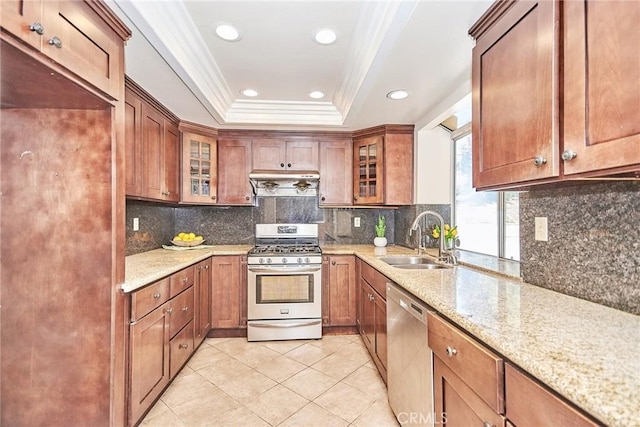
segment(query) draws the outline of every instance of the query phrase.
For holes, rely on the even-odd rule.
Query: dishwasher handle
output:
[[[425,304],[414,299],[413,297],[402,291],[395,285],[391,283],[387,283],[387,297],[397,301],[398,305],[422,323],[426,325],[427,323],[427,315],[428,309]]]

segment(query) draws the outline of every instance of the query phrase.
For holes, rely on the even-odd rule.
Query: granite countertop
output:
[[[125,281],[120,288],[125,292],[130,292],[163,278],[191,265],[207,258],[213,255],[246,255],[253,245],[216,245],[202,248],[178,251],[163,249],[158,249],[138,254],[127,256],[125,259]]]
[[[408,270],[393,268],[378,258],[384,255],[415,255],[415,250],[399,246],[376,248],[371,245],[322,245],[324,255],[356,255],[479,340],[604,423],[613,426],[640,426],[640,317],[600,305],[528,284],[515,277],[507,276],[514,270],[510,267],[491,273],[462,265],[446,270]],[[213,247],[180,252],[161,249],[126,257],[126,272],[122,291],[129,292],[171,274],[212,255],[245,255],[252,246],[244,245],[222,245]]]
[[[377,258],[380,254],[370,245],[338,245],[322,247],[325,254],[355,254],[472,335],[601,421],[612,426],[640,426],[640,317],[634,315],[528,284],[518,279],[484,272],[463,266],[445,270],[405,270],[392,267]],[[388,247],[387,255],[404,254],[416,254],[405,247]]]

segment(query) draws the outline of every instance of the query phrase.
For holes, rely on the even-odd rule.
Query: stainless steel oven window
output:
[[[303,275],[256,275],[256,304],[262,304],[301,303],[314,303],[314,274],[305,274]]]

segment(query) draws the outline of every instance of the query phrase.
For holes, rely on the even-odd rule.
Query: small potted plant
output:
[[[374,245],[377,247],[383,247],[387,245],[387,240],[385,236],[386,232],[386,220],[383,215],[379,215],[377,224],[375,226],[376,236],[374,239]]]

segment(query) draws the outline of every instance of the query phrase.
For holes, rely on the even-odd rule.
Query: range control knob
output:
[[[286,258],[282,258],[282,263],[285,264],[287,263],[287,259]]]
[[[302,258],[298,258],[297,261],[298,263],[302,263],[303,261],[303,259]]]
[[[259,261],[260,264],[263,264],[264,263],[264,259],[262,258],[260,258]]]
[[[305,262],[308,263],[310,262],[310,260],[307,256],[307,258],[305,258]]]
[[[267,258],[267,264],[271,264],[272,261],[271,258]]]

